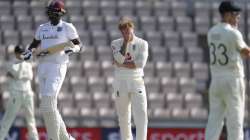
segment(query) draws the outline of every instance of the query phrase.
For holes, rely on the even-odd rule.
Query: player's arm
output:
[[[6,76],[10,78],[14,78],[14,77],[9,71],[8,73],[7,71]]]
[[[25,69],[21,69],[21,72],[19,69],[20,73],[19,79],[26,80],[32,80],[33,79],[33,75],[32,66],[29,62],[28,64],[24,66],[27,67]]]
[[[71,55],[69,54],[74,53],[82,51],[82,48],[81,43],[79,38],[77,38],[69,40],[73,43],[72,47],[66,47],[64,50],[65,54]]]
[[[137,57],[136,55],[134,61],[132,61],[134,64],[136,69],[137,68],[143,68],[146,64],[148,56],[148,44],[145,40],[140,48],[140,53],[138,53]]]
[[[121,66],[127,68],[131,69],[135,69],[136,67],[135,63],[133,62],[135,61],[127,61],[129,62],[125,61],[124,61]],[[124,58],[127,51],[128,41],[129,40],[126,40],[124,39],[122,46],[119,52],[121,53],[122,56],[123,54]]]
[[[32,42],[28,48],[28,50],[32,51],[38,47],[41,42],[40,40],[36,40],[35,37]]]
[[[125,56],[121,53],[122,50],[122,52],[126,50],[120,49],[118,49],[117,45],[119,45],[117,42],[117,44],[113,41],[111,44],[111,46],[113,57],[114,64],[123,64],[125,60]]]
[[[22,60],[30,60],[31,59],[33,50],[37,48],[41,42],[41,41],[34,38],[32,42],[26,51],[22,54],[20,55],[22,56],[20,56]]]
[[[12,64],[8,63],[6,63],[5,66],[5,70],[7,71],[6,76],[10,78],[15,78],[13,74],[11,73],[13,72],[12,68]]]
[[[130,61],[132,62],[125,62],[123,63],[123,67],[131,69],[135,69],[136,67],[135,63],[133,62],[135,61]]]
[[[118,66],[122,67],[129,68],[129,69],[142,68],[146,65],[146,63],[148,56],[148,43],[146,42],[144,42],[142,46],[140,48],[140,53],[136,56],[135,57],[134,61],[130,61],[126,62],[126,61],[122,64]]]
[[[7,63],[6,68],[6,72],[7,70],[6,76],[12,78],[19,79],[20,75],[20,69],[18,65],[16,64],[11,63]]]
[[[79,38],[74,38],[76,39],[72,39],[71,41],[74,45],[74,50],[75,48],[74,52],[77,52],[82,51],[82,47],[83,48],[81,44],[81,42]]]
[[[41,37],[40,30],[42,29],[42,25],[40,25],[36,31],[35,34],[34,38],[28,48],[28,50],[32,51],[38,47],[41,42]]]
[[[244,47],[246,48],[242,48],[240,51],[241,56],[244,58],[250,58],[250,48],[248,47]]]
[[[121,47],[120,51],[119,51],[122,56],[125,56],[127,50],[128,42],[127,41],[123,41],[123,43]]]
[[[238,49],[240,53],[243,58],[250,58],[250,49],[243,39],[242,35],[237,29],[234,33],[234,36],[237,48]]]
[[[72,48],[70,47],[66,47],[65,49],[65,53],[67,54],[71,54],[73,52],[78,52],[83,51],[83,47],[80,39],[76,29],[74,25],[72,23],[68,23],[70,24],[67,24],[66,29],[67,38],[72,42],[74,46]]]

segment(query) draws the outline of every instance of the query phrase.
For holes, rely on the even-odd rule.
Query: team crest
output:
[[[133,45],[132,47],[134,52],[136,49],[136,45]]]

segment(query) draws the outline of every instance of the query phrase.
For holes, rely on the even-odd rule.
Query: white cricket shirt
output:
[[[20,60],[15,59],[15,60],[9,63],[7,63],[6,70],[7,68],[7,72],[11,73],[11,75],[15,78],[8,78],[8,86],[9,90],[24,91],[30,91],[32,90],[31,85],[31,81],[33,77],[32,65],[28,62],[24,61],[20,62]],[[26,92],[29,93],[31,92]]]
[[[114,70],[114,76],[117,77],[131,78],[132,77],[140,77],[144,76],[144,74],[143,69],[146,64],[146,63],[148,56],[148,42],[138,37],[134,36],[133,39],[128,45],[126,54],[124,58],[124,62],[127,61],[134,61],[136,67],[135,69],[131,69],[122,67],[117,67],[119,66],[114,65],[115,69]],[[119,38],[119,39],[112,41],[111,46],[113,54],[114,59],[116,59],[115,55],[121,55],[119,51],[120,51],[121,47],[123,44],[123,38]]]
[[[208,38],[208,44],[210,52],[210,67],[211,73],[213,77],[224,76],[231,76],[244,77],[244,68],[242,59],[240,54],[240,50],[243,48],[247,47],[246,43],[244,41],[241,33],[230,25],[226,23],[219,23],[213,27],[209,30],[207,38]]]
[[[41,41],[41,48],[44,49],[48,48],[55,45],[66,42],[73,39],[79,38],[78,34],[75,27],[74,28],[73,24],[60,20],[60,22],[55,26],[53,25],[49,22],[40,25],[37,30],[35,35],[35,39]],[[63,52],[65,51],[61,51],[61,52],[41,58],[39,61],[46,62],[57,63],[61,64],[62,63],[66,63],[70,60],[69,59],[68,55]]]

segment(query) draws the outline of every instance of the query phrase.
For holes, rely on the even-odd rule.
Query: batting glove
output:
[[[26,50],[25,52],[21,54],[21,58],[26,61],[31,59],[32,57],[32,51],[30,50]]]
[[[68,55],[71,55],[73,52],[74,54],[74,52],[73,48],[67,47],[64,49],[64,53]]]
[[[81,49],[79,45],[74,45],[74,47],[66,47],[64,50],[65,54],[72,55],[70,54],[74,53],[80,52]]]

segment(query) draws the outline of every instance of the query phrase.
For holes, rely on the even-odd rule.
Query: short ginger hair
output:
[[[134,23],[132,19],[128,17],[122,17],[122,19],[121,17],[119,21],[118,28],[119,30],[129,27],[130,28],[134,28]]]

